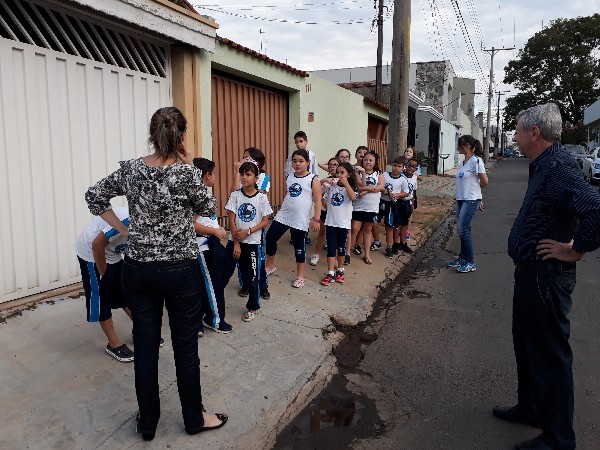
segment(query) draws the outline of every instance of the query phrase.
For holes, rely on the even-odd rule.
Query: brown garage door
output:
[[[281,204],[285,194],[283,175],[285,162],[287,157],[288,133],[288,94],[270,90],[266,88],[249,84],[217,74],[212,75],[212,141],[213,157],[218,171],[215,192],[219,204],[218,215],[224,225],[226,214],[224,208],[230,193],[234,163],[240,160],[244,150],[249,147],[257,147],[265,153],[266,159],[265,169],[272,179],[269,200],[275,212]]]
[[[368,116],[368,128],[367,145],[369,149],[375,151],[380,157],[379,166],[381,170],[385,170],[387,162],[387,143],[388,123],[372,116]]]

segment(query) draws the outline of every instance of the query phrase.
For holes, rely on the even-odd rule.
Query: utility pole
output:
[[[395,0],[393,19],[392,62],[390,92],[390,118],[388,130],[388,141],[387,156],[389,163],[407,147],[408,123],[409,89],[410,54],[411,0]]]
[[[377,20],[378,36],[377,58],[376,69],[376,84],[375,99],[380,102],[382,102],[382,66],[383,44],[383,17],[384,9],[383,0],[379,0],[375,0],[376,3],[378,1],[378,16]]]
[[[500,51],[507,50],[513,50],[516,48],[505,48],[497,49],[493,47],[490,49],[483,49],[484,52],[489,52],[491,56],[490,71],[490,77],[488,95],[488,107],[487,120],[486,135],[484,151],[484,162],[489,162],[489,157],[490,137],[491,139],[490,131],[491,111],[493,91],[493,63],[495,54]]]
[[[509,91],[496,91],[496,95],[498,96],[497,111],[497,128],[495,138],[495,147],[496,153],[498,150],[499,127],[500,117],[499,113],[500,107],[500,98],[502,95],[506,95]]]

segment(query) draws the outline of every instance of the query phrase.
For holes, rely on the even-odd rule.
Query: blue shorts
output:
[[[112,264],[107,264],[107,270],[101,280],[96,265],[92,262],[87,262],[78,257],[82,276],[82,280],[86,298],[87,318],[87,322],[101,322],[112,318],[112,309],[123,308],[128,306],[125,301],[121,285],[121,273],[123,261]]]
[[[412,208],[411,201],[407,200],[399,200],[394,203],[392,203],[390,209],[390,213],[387,218],[386,225],[393,228],[397,228],[401,226],[406,226],[409,224],[409,220],[412,214]]]

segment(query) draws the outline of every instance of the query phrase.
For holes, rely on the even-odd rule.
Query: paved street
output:
[[[477,272],[462,275],[444,266],[460,247],[454,229],[447,240],[441,235],[412,273],[397,282],[380,303],[380,310],[355,340],[365,356],[358,366],[344,373],[344,390],[339,383],[313,402],[300,418],[280,436],[277,448],[343,448],[349,446],[364,449],[510,449],[514,443],[534,437],[540,431],[526,426],[505,423],[493,417],[491,411],[493,405],[511,405],[516,403],[516,372],[511,338],[512,264],[505,251],[508,233],[521,205],[527,182],[527,159],[513,159],[499,162],[490,174],[490,185],[484,192],[486,211],[476,216],[473,225]],[[576,396],[575,405],[575,427],[579,449],[597,449],[600,445],[600,353],[598,347],[600,316],[599,292],[600,288],[600,251],[586,256],[578,265],[578,280],[571,317]],[[345,428],[332,427],[335,415],[347,419]],[[322,429],[308,434],[309,421],[312,430]],[[353,411],[344,414],[344,407]]]

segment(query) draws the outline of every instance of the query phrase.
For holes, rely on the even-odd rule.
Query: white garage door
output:
[[[0,37],[0,209],[0,303],[74,283],[81,280],[73,243],[79,232],[91,218],[84,200],[84,192],[94,182],[117,168],[118,161],[148,153],[146,142],[150,116],[157,108],[171,104],[169,56],[162,47],[165,62],[162,76],[98,61],[71,54],[17,41],[13,39]]]

